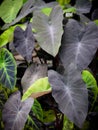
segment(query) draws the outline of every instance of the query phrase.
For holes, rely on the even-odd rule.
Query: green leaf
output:
[[[76,8],[75,7],[71,7],[67,9],[64,9],[64,13],[76,13]]]
[[[5,45],[13,40],[14,29],[18,26],[22,28],[23,29],[27,28],[26,27],[26,25],[22,24],[18,24],[16,25],[11,27],[5,31],[0,35],[0,47],[1,47]]]
[[[4,0],[0,7],[0,16],[5,23],[8,23],[13,22],[11,21],[15,19],[17,14],[18,14],[19,11],[22,6],[23,2],[23,0]]]
[[[52,8],[50,8],[46,7],[48,8],[43,8],[41,9],[42,13],[43,13],[48,16],[49,16],[52,10]]]
[[[51,91],[51,89],[50,85],[48,81],[48,77],[44,77],[46,78],[41,78],[35,81],[27,90],[23,95],[22,100],[23,102],[25,100],[32,95],[33,98],[38,97]]]
[[[16,72],[17,74],[16,68],[16,64],[13,56],[7,49],[3,48],[0,50],[0,84],[1,84],[5,87],[12,89],[15,87],[16,81]]]
[[[41,106],[39,102],[38,102],[35,98],[34,103],[32,107],[32,110],[37,118],[42,121],[43,121],[43,111]]]
[[[94,20],[94,21],[98,27],[98,20]]]
[[[83,70],[82,73],[82,78],[87,85],[87,89],[88,88],[96,89],[97,91],[95,92],[98,92],[97,84],[96,80],[92,74],[87,70]]]
[[[63,129],[61,130],[73,130],[74,126],[74,124],[64,115],[63,125]]]
[[[60,6],[61,5],[69,4],[70,2],[70,0],[57,0],[55,1],[59,2]]]
[[[44,123],[49,123],[55,121],[56,119],[54,110],[49,110],[47,111],[43,111],[43,115],[44,121],[43,119]]]
[[[92,108],[97,98],[98,90],[96,79],[94,77],[88,70],[83,70],[82,73],[82,77],[83,81],[87,84],[87,88],[92,90],[93,94],[94,94],[93,99]]]

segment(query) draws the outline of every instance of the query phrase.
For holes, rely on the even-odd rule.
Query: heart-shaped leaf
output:
[[[59,48],[61,44],[61,39],[63,31],[62,27],[63,13],[63,12],[60,6],[58,5],[54,7],[51,12],[49,16],[46,15],[39,11],[35,11],[34,13],[33,22],[33,27],[36,31],[36,35],[35,36],[39,44],[42,48],[44,50],[50,54],[54,56],[56,56],[58,52]]]
[[[78,68],[78,69],[82,70],[86,68],[87,68],[87,67],[90,63],[93,58],[94,55],[97,49],[98,45],[98,29],[96,25],[94,24],[96,23],[91,22],[86,25],[86,27],[84,24],[84,26],[78,23],[77,21],[70,19],[68,23],[66,25],[64,29],[64,34],[62,40],[62,45],[60,51],[60,57],[61,61],[65,67],[65,68],[72,62],[74,62]]]
[[[32,61],[32,54],[34,47],[34,42],[35,44],[33,35],[32,30],[30,24],[29,24],[24,32],[20,27],[16,27],[14,34],[14,42],[13,43],[17,51],[17,53],[18,51],[20,55],[21,54],[28,62]]]
[[[5,130],[22,130],[24,126],[27,119],[29,113],[33,104],[33,101],[35,101],[31,98],[29,98],[23,102],[21,102],[21,97],[20,92],[16,92],[18,93],[14,93],[13,96],[12,94],[5,104],[4,107],[2,114],[2,116],[4,124]]]
[[[49,81],[52,88],[52,94],[54,98],[58,104],[60,109],[68,118],[69,119],[73,122],[79,127],[81,127],[86,118],[88,109],[88,93],[85,85],[81,78],[81,72],[77,70],[76,69],[74,65],[75,64],[71,64],[67,70],[67,71],[64,75],[64,76],[61,75],[55,71],[51,70],[48,73]]]
[[[5,21],[3,22],[8,23],[13,22],[11,21],[15,19],[17,14],[21,7],[23,3],[23,0],[4,0],[0,7],[0,17]]]
[[[0,83],[4,86],[9,88],[12,89],[15,87],[16,81],[16,72],[17,74],[16,68],[16,64],[13,56],[7,49],[3,48],[0,50]]]

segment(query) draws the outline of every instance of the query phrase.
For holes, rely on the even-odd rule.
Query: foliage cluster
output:
[[[59,130],[73,130],[82,129],[88,130],[90,126],[89,122],[87,119],[88,115],[93,112],[98,112],[97,107],[95,104],[97,100],[98,92],[97,82],[95,77],[90,66],[91,63],[94,59],[96,53],[98,48],[98,28],[97,24],[98,22],[96,16],[98,11],[95,10],[92,14],[91,20],[85,14],[89,13],[92,6],[92,1],[88,0],[76,0],[74,5],[71,4],[71,0],[57,0],[57,2],[52,2],[46,3],[41,0],[4,0],[0,6],[0,17],[2,22],[2,26],[0,26],[1,35],[0,36],[0,130],[4,129],[7,130],[40,130],[54,129]],[[45,109],[41,103],[42,99],[46,101],[50,108],[50,110]],[[20,66],[21,70],[19,71]]]

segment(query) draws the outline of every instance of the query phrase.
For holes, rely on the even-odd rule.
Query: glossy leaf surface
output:
[[[9,88],[12,89],[15,87],[16,81],[16,72],[17,74],[16,69],[16,64],[13,56],[7,49],[3,48],[0,50],[0,83],[4,86]]]
[[[67,71],[64,75],[64,76],[61,75],[55,71],[51,70],[48,73],[49,81],[52,88],[52,94],[56,102],[58,103],[59,107],[59,108],[68,118],[70,120],[74,123],[79,127],[82,127],[83,123],[85,120],[87,115],[88,107],[88,93],[85,85],[81,78],[81,74],[80,71],[76,70],[76,69],[74,65],[75,64],[71,64],[67,70]]]
[[[86,25],[86,26],[82,24],[82,25],[76,21],[72,19],[70,19],[68,23],[66,25],[64,29],[64,34],[62,40],[62,44],[59,55],[60,55],[61,62],[62,62],[65,67],[65,68],[72,62],[74,62],[76,65],[78,69],[82,70],[86,68],[87,68],[87,67],[90,63],[93,58],[93,57],[97,50],[98,44],[98,29],[96,25],[94,24],[96,23],[91,22]]]
[[[31,108],[33,104],[33,99],[31,98],[29,98],[23,102],[21,102],[21,97],[20,92],[16,92],[18,93],[15,93],[12,95],[10,97],[6,103],[5,102],[4,108],[2,114],[3,112],[3,120],[5,128],[5,130],[22,130],[24,126],[26,121]]]
[[[19,54],[21,54],[28,62],[32,61],[32,54],[34,47],[35,42],[34,39],[32,31],[30,24],[29,24],[24,32],[20,27],[16,27],[14,34],[14,40],[13,45],[14,43],[15,48]]]
[[[3,22],[8,23],[12,22],[12,19],[13,21],[16,17],[16,16],[18,13],[23,3],[23,0],[4,0],[1,5],[0,8],[0,17],[5,21]]]
[[[61,44],[61,39],[63,31],[62,27],[63,13],[63,12],[60,6],[58,5],[54,7],[49,16],[48,16],[44,14],[39,11],[35,11],[33,19],[33,27],[36,31],[36,35],[35,36],[38,42],[38,43],[42,48],[44,50],[48,53],[52,55],[52,56],[56,56],[58,52],[59,48]]]

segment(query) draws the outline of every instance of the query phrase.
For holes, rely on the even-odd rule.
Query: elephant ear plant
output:
[[[58,110],[62,115],[63,125],[59,128],[56,125],[56,129],[64,129],[68,126],[68,119],[72,127],[77,126],[78,128],[82,128],[85,122],[88,115],[89,97],[88,93],[90,89],[94,95],[93,101],[90,111],[93,107],[97,99],[98,91],[97,84],[96,80],[89,70],[89,65],[93,59],[98,48],[98,28],[94,22],[89,20],[82,14],[90,12],[91,2],[88,0],[81,0],[77,0],[74,6],[72,7],[70,4],[70,0],[65,2],[58,0],[59,3],[55,2],[51,2],[47,4],[43,1],[37,0],[38,1],[28,0],[27,2],[21,3],[23,1],[19,1],[21,4],[17,10],[13,10],[11,18],[7,16],[1,16],[5,13],[0,12],[0,16],[6,24],[1,28],[3,29],[10,28],[4,31],[0,38],[2,39],[0,45],[0,105],[3,107],[0,107],[0,115],[2,115],[1,122],[2,120],[1,128],[2,130],[2,125],[5,130],[21,130],[30,129],[39,130],[38,124],[36,124],[35,115],[42,126],[40,124],[42,130],[47,129],[47,125],[43,120],[43,113],[44,113],[40,104],[37,100],[46,95],[51,93],[55,103]],[[9,45],[13,45],[14,50],[17,51],[18,55],[21,55],[24,60],[26,66],[25,71],[20,80],[21,84],[18,84],[18,68],[19,66],[15,55]],[[81,19],[77,20],[73,18],[66,18],[65,15],[70,12],[70,13],[78,15]],[[5,0],[1,5],[0,9],[2,9],[5,4],[8,0]],[[2,100],[2,91],[6,98],[4,102]],[[36,52],[36,54],[38,59],[35,62],[34,56]],[[23,21],[28,20],[28,23],[24,24],[21,19],[23,19]],[[12,43],[8,44],[10,35]],[[14,4],[18,4],[18,2],[10,0]],[[32,17],[26,15],[33,13]],[[15,24],[20,21],[21,25]],[[8,6],[9,11],[12,6]],[[65,123],[67,119],[67,124],[65,127]],[[56,122],[59,117],[56,117]],[[73,7],[76,10],[73,11]],[[83,22],[83,16],[85,19]],[[7,44],[7,47],[3,46]],[[21,87],[23,89],[18,89]],[[6,38],[6,40],[3,39]]]

